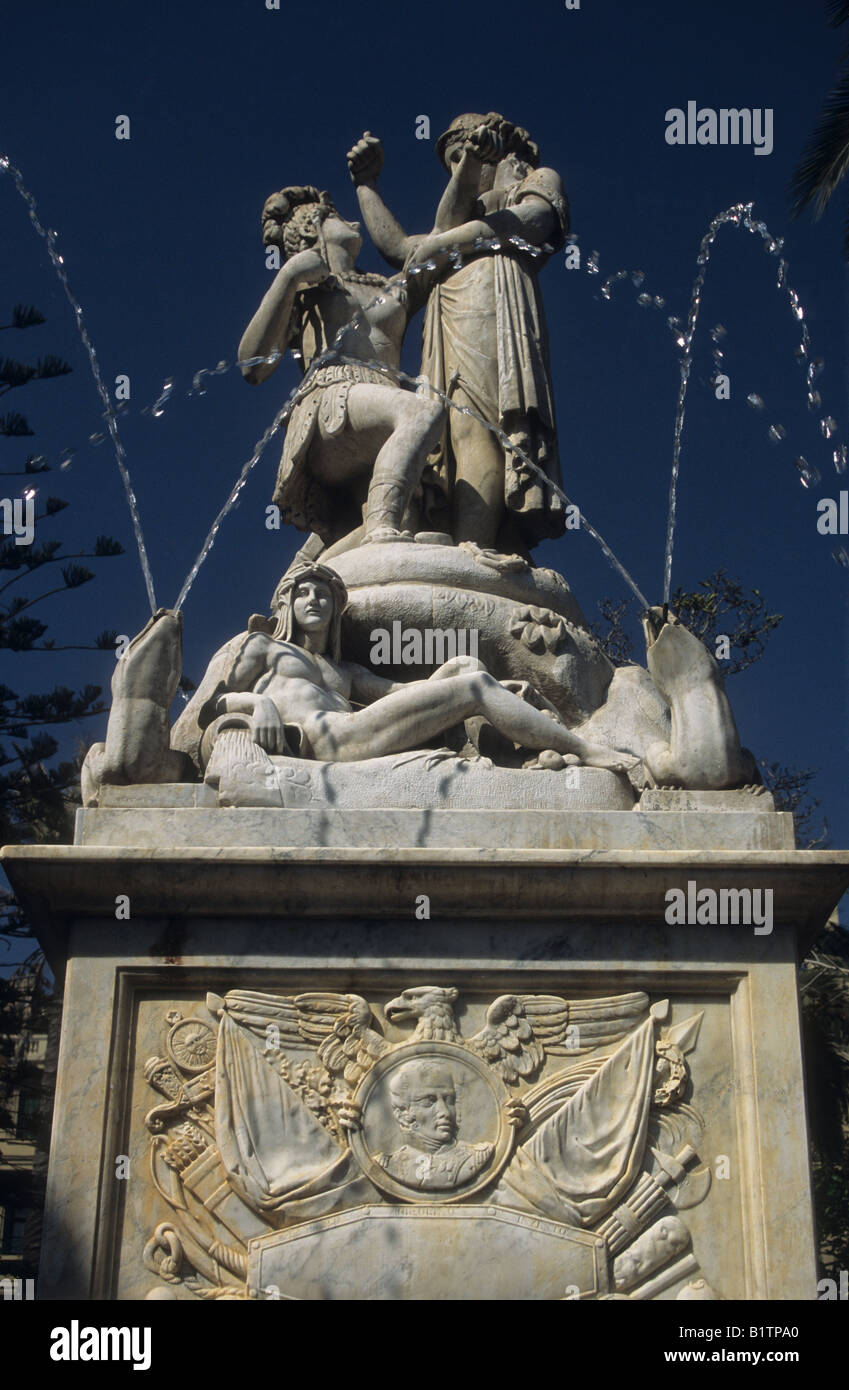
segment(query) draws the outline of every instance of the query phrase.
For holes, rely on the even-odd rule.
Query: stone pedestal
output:
[[[230,1298],[449,1299],[631,1298],[814,1299],[816,1282],[796,985],[797,959],[849,883],[849,854],[794,851],[790,818],[759,809],[741,794],[698,805],[653,792],[641,810],[600,812],[352,811],[232,810],[168,804],[168,789],[146,788],[135,804],[81,812],[77,845],[7,849],[3,864],[65,982],[65,1008],[39,1296],[53,1299]],[[440,1142],[427,1149],[414,1120],[415,1088],[454,1092]],[[669,904],[709,889],[724,923],[675,925]]]

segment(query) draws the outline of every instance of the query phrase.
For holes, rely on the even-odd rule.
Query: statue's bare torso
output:
[[[269,752],[284,751],[284,726],[298,726],[305,752],[320,760],[350,761],[407,750],[421,745],[471,716],[481,714],[520,745],[578,755],[588,762],[622,771],[635,760],[585,741],[570,733],[563,724],[528,704],[506,685],[499,683],[472,658],[455,658],[425,680],[397,684],[354,664],[344,665],[290,642],[258,633],[250,635],[236,658],[228,684],[231,691],[218,704],[223,711],[250,714],[255,738]],[[366,707],[355,709],[351,698]]]
[[[254,634],[248,641],[239,656],[233,672],[233,688],[239,690],[250,690],[271,700],[284,723],[303,725],[314,715],[326,712],[353,713],[353,708],[350,702],[354,673],[352,669],[333,662],[324,655],[309,652],[299,646],[261,634]]]
[[[309,365],[315,355],[334,342],[340,330],[347,329],[340,345],[343,353],[366,363],[377,362],[396,368],[400,365],[401,350],[408,314],[399,289],[383,291],[371,284],[342,282],[334,277],[327,288],[321,286],[314,292],[324,343],[318,336],[308,313],[303,320],[301,344],[305,367]],[[358,320],[355,327],[349,327],[354,319]]]

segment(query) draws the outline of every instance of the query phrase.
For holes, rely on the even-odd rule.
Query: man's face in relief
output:
[[[299,629],[309,632],[319,631],[329,625],[333,615],[334,600],[329,586],[320,580],[306,580],[298,584],[293,601],[293,614],[296,625]]]
[[[455,1083],[451,1073],[437,1064],[413,1062],[401,1069],[392,1090],[392,1095],[397,1122],[414,1146],[432,1150],[451,1143],[456,1139],[458,1127]]]

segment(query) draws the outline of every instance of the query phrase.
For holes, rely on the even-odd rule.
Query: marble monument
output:
[[[849,854],[796,850],[791,816],[777,812],[740,737],[717,661],[673,613],[658,605],[642,614],[647,662],[614,668],[598,644],[565,577],[532,561],[538,541],[563,534],[565,511],[540,273],[570,232],[564,187],[527,131],[493,112],[457,116],[436,145],[448,179],[428,233],[407,235],[383,201],[381,141],[367,131],[347,154],[363,220],[391,275],[357,269],[362,233],[317,185],[288,185],[265,201],[262,242],[279,249],[282,265],[243,335],[239,357],[250,385],[271,380],[292,347],[304,371],[289,416],[273,501],[304,538],[292,563],[269,579],[270,603],[245,594],[244,630],[222,638],[195,693],[172,725],[171,710],[181,672],[183,614],[160,609],[116,664],[107,734],[86,756],[74,845],[6,848],[3,862],[65,984],[65,1010],[40,1295],[60,1299],[813,1299],[815,1272],[795,975],[797,956],[849,883]],[[417,310],[425,310],[420,374],[400,370],[402,340]],[[668,910],[674,896],[718,910],[681,919]]]

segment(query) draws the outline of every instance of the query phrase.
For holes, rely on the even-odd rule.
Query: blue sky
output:
[[[800,334],[759,240],[735,229],[721,232],[707,280],[685,428],[673,584],[692,585],[720,565],[762,593],[784,620],[759,665],[729,683],[743,739],[760,757],[821,769],[816,785],[836,846],[849,844],[847,707],[849,574],[830,557],[835,540],[817,534],[817,497],[838,495],[840,484],[817,420],[830,413],[849,440],[846,343],[847,271],[840,252],[845,195],[820,224],[788,219],[786,187],[839,59],[841,44],[817,2],[717,0],[704,10],[672,0],[582,0],[578,11],[559,3],[417,6],[331,3],[269,11],[261,0],[185,5],[94,0],[74,8],[52,2],[6,10],[0,148],[20,168],[61,248],[109,382],[128,373],[132,405],[122,427],[160,603],[171,604],[241,466],[299,375],[290,360],[263,386],[249,389],[234,371],[211,381],[205,397],[185,398],[196,370],[234,359],[238,339],[269,281],[258,229],[266,194],[290,182],[327,187],[345,214],[356,214],[344,153],[366,127],[386,144],[383,195],[409,231],[428,231],[443,183],[434,138],[459,111],[496,109],[526,126],[566,185],[582,252],[599,252],[601,275],[568,271],[558,256],[543,271],[565,487],[654,602],[660,598],[678,361],[666,314],[686,315],[699,240],[715,213],[749,199],[784,245],[822,372],[823,411],[812,416],[793,351]],[[0,340],[1,351],[25,358],[56,351],[74,364],[72,376],[15,393],[5,407],[26,410],[37,436],[3,443],[4,469],[34,450],[55,460],[65,444],[78,448],[69,471],[44,475],[39,486],[72,504],[40,534],[65,537],[69,551],[105,532],[123,541],[125,557],[98,563],[96,581],[45,606],[54,639],[68,644],[109,628],[134,634],[149,614],[124,495],[109,447],[84,444],[99,425],[99,403],[67,304],[8,176],[0,176],[0,322],[17,301],[36,303],[49,323]],[[276,440],[259,463],[190,594],[185,609],[185,670],[197,681],[211,653],[267,602],[300,537],[264,529],[280,449]],[[746,147],[669,146],[664,113],[691,100],[702,106],[772,108],[775,149],[766,157]],[[561,568],[591,620],[599,597],[626,593],[588,536],[571,534],[536,550],[536,562]],[[108,686],[114,663],[108,652],[16,657],[2,678],[18,689],[92,682]],[[722,322],[732,399],[718,403],[708,387],[712,325]],[[605,303],[598,294],[602,279],[620,269],[645,271],[644,290],[665,297],[667,308],[641,307],[629,280]],[[173,401],[158,421],[139,413],[157,397],[166,376],[176,380]],[[792,461],[800,454],[821,469],[821,487],[805,492]],[[404,364],[418,370],[421,320],[410,328]],[[430,116],[433,140],[414,138],[420,114]],[[129,115],[131,139],[115,140],[116,116]],[[378,254],[366,242],[361,267],[380,270]],[[772,422],[786,427],[781,445],[766,441]],[[768,405],[758,414],[745,401],[754,390]],[[101,737],[106,719],[79,731]]]

